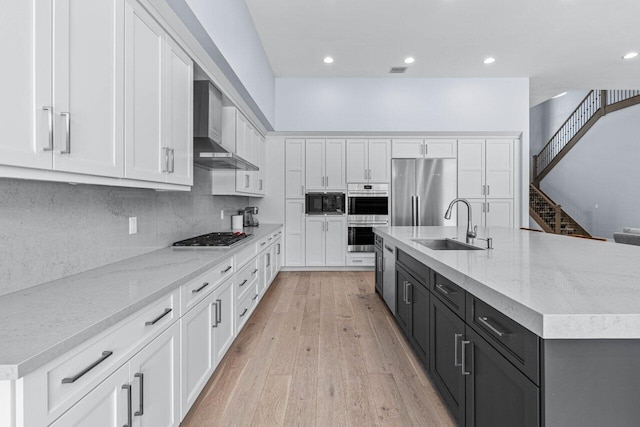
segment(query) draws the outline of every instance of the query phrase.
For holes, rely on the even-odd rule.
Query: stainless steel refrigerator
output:
[[[457,225],[457,215],[452,215],[451,220],[445,220],[444,215],[449,204],[457,195],[457,170],[456,159],[392,159],[391,212],[391,226],[430,226]]]

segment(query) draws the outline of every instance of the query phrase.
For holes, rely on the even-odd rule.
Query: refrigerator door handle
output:
[[[420,226],[421,224],[420,202],[420,196],[416,196],[415,198],[415,202],[416,220],[416,226]]]
[[[416,225],[416,217],[415,206],[416,208],[415,200],[415,196],[411,196],[411,225],[414,226]]]

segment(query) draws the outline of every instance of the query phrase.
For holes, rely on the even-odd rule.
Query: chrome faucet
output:
[[[471,240],[476,238],[477,234],[477,226],[472,227],[472,209],[470,203],[466,199],[460,198],[455,198],[450,204],[445,214],[444,219],[451,219],[451,214],[453,206],[458,202],[462,202],[467,206],[468,212],[468,220],[466,236],[466,243],[471,243]]]

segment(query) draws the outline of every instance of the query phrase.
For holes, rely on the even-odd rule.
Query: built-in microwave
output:
[[[345,215],[345,193],[307,193],[305,203],[305,213],[311,215]]]

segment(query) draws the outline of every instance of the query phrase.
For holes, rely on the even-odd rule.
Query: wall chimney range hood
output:
[[[260,170],[257,166],[238,156],[221,144],[222,102],[222,94],[210,81],[194,81],[194,163],[212,170],[238,170],[255,171]]]

